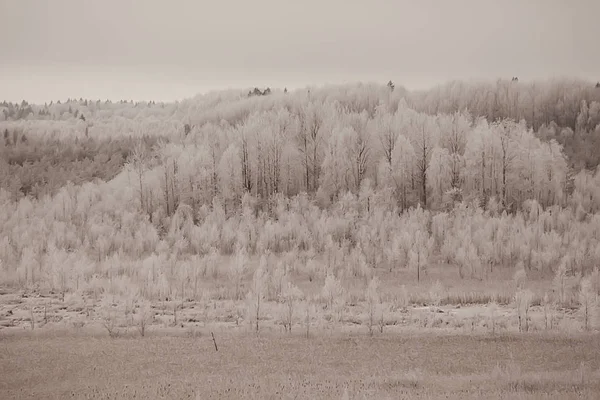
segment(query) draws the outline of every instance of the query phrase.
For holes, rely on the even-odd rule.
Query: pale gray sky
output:
[[[101,99],[169,100],[185,98],[213,89],[256,86],[287,87],[292,88],[315,84],[392,80],[411,89],[424,88],[453,79],[540,78],[568,76],[600,80],[600,0],[297,0],[293,1],[279,0],[136,0],[0,0],[0,99],[42,102],[70,97]]]

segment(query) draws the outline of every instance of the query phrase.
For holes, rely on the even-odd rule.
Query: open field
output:
[[[285,336],[220,333],[216,334],[219,350],[215,351],[210,334],[191,338],[157,335],[141,338],[112,339],[92,335],[26,334],[0,339],[0,397],[4,399],[123,398],[223,398],[302,399],[343,398],[345,390],[350,399],[448,398],[461,399],[500,398],[515,399],[597,399],[600,392],[600,337],[596,335],[563,336],[538,334],[489,336],[475,335],[392,334],[376,337],[346,335],[320,336],[307,339],[298,335]]]
[[[281,303],[265,299],[259,320],[260,327],[258,335],[251,314],[252,304],[231,298],[235,287],[229,280],[209,277],[203,280],[200,298],[151,301],[142,338],[140,328],[142,307],[138,300],[115,297],[107,315],[106,304],[89,293],[68,294],[0,288],[0,399],[125,398],[262,398],[317,399],[321,398],[376,399],[423,398],[477,399],[481,398],[544,399],[597,398],[600,391],[600,337],[597,331],[584,332],[577,309],[553,306],[549,317],[539,303],[540,294],[551,290],[551,282],[541,279],[528,282],[534,295],[528,314],[528,333],[519,333],[518,313],[514,301],[514,281],[499,274],[486,282],[468,279],[457,280],[451,268],[430,267],[420,283],[415,282],[409,271],[391,273],[379,269],[383,322],[376,316],[371,337],[369,333],[369,318],[363,279],[344,279],[346,304],[335,313],[318,297],[323,283],[299,274],[292,276],[307,297],[295,305],[292,333],[285,333],[281,317]],[[246,278],[241,285],[246,291],[253,283]],[[443,282],[439,293],[434,293],[435,282]],[[308,327],[304,313],[310,305]],[[218,351],[214,348],[211,333],[215,335]],[[396,288],[406,285],[405,295]]]
[[[86,398],[288,398],[292,399],[345,398],[410,398],[485,398],[534,399],[597,398],[600,388],[600,337],[596,331],[584,333],[577,307],[555,306],[545,312],[539,298],[552,289],[551,281],[540,279],[527,282],[534,295],[528,313],[528,333],[519,333],[518,313],[514,299],[515,282],[500,271],[485,281],[457,278],[453,267],[431,266],[418,284],[411,270],[375,271],[381,282],[379,304],[371,331],[364,279],[347,277],[343,280],[345,304],[334,312],[322,299],[323,278],[309,279],[302,271],[290,274],[306,296],[295,304],[291,334],[284,331],[281,302],[264,297],[257,335],[251,301],[234,299],[235,286],[218,267],[202,281],[196,296],[149,301],[144,311],[142,299],[103,295],[96,298],[91,292],[61,293],[0,287],[0,398],[37,399]],[[252,288],[252,279],[247,275],[240,285],[244,292]],[[210,334],[214,332],[218,347],[216,351]],[[145,322],[142,338],[141,321]]]

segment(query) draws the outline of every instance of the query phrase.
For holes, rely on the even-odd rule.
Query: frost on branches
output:
[[[485,283],[498,274],[509,278],[525,331],[528,327],[529,280],[539,276],[552,281],[547,308],[579,306],[588,327],[600,283],[595,269],[600,263],[600,170],[575,168],[573,136],[592,143],[599,130],[600,100],[590,100],[565,110],[564,126],[558,126],[540,104],[553,104],[553,91],[536,93],[536,104],[519,104],[528,112],[516,113],[515,104],[486,104],[486,97],[462,96],[521,88],[468,85],[456,93],[449,86],[423,97],[377,85],[335,86],[284,94],[275,90],[268,96],[243,96],[231,90],[169,104],[80,101],[42,106],[3,105],[0,145],[0,276],[1,283],[26,289],[85,294],[98,298],[136,294],[148,300],[202,299],[208,287],[218,287],[218,295],[240,303],[248,293],[246,308],[254,330],[259,329],[265,302],[279,302],[281,321],[287,331],[302,318],[300,302],[316,296],[331,318],[339,320],[356,295],[344,286],[354,281],[372,289],[366,297],[375,306],[374,287],[379,273],[407,273],[421,286],[433,268],[448,269],[448,276]],[[383,318],[375,308],[368,308],[370,327]],[[577,99],[578,85],[566,89]],[[305,291],[304,283],[319,288]]]

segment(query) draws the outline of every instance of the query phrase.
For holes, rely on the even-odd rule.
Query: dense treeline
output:
[[[490,121],[507,118],[519,121],[524,120],[540,138],[546,140],[555,139],[562,145],[573,167],[577,170],[584,168],[595,169],[600,163],[600,152],[596,151],[600,146],[600,84],[595,85],[591,82],[578,80],[558,79],[542,82],[521,83],[514,77],[512,80],[499,80],[494,83],[475,83],[453,82],[428,91],[412,95],[410,104],[415,109],[433,114],[442,113],[451,113],[462,110],[468,110],[474,115],[483,116]]]
[[[219,257],[231,254],[228,276],[239,283],[248,271],[250,256],[277,257],[277,263],[267,263],[270,277],[297,274],[320,280],[332,275],[369,279],[378,268],[411,270],[419,277],[433,262],[455,268],[459,277],[485,279],[499,270],[585,275],[600,262],[600,173],[583,170],[574,174],[557,140],[540,140],[539,131],[555,129],[551,122],[535,132],[526,119],[484,117],[465,111],[423,109],[429,100],[392,86],[354,85],[249,96],[233,91],[215,93],[171,104],[88,102],[84,100],[47,106],[51,115],[66,107],[60,119],[21,119],[0,122],[0,128],[7,133],[0,145],[3,162],[0,195],[0,253],[2,281],[29,286],[47,286],[64,291],[101,290],[113,293],[135,290],[148,297],[199,295],[197,284],[208,276],[221,274]]]
[[[41,106],[20,104],[42,113],[42,117],[59,115],[61,120],[39,119],[31,114],[24,120],[11,120],[0,123],[5,132],[4,148],[21,145],[24,137],[39,140],[94,139],[101,140],[116,137],[166,137],[171,144],[159,149],[162,185],[142,185],[142,198],[153,203],[150,216],[162,202],[171,216],[183,197],[195,209],[200,205],[210,205],[217,195],[231,211],[239,205],[243,193],[250,192],[266,206],[276,192],[290,197],[305,191],[325,206],[347,191],[358,193],[364,185],[376,190],[388,190],[401,210],[417,205],[432,209],[445,209],[457,200],[478,198],[483,206],[493,197],[508,210],[516,210],[526,199],[535,199],[545,207],[553,204],[566,205],[573,190],[574,155],[570,166],[565,159],[561,142],[588,154],[584,164],[592,166],[597,155],[593,148],[599,129],[590,130],[597,120],[596,88],[589,83],[556,81],[537,84],[529,123],[524,92],[528,86],[515,81],[499,82],[495,86],[456,84],[425,93],[411,93],[395,86],[361,85],[302,90],[291,93],[273,90],[266,95],[249,97],[235,91],[215,93],[171,104],[121,102],[117,103],[81,100]],[[547,105],[554,100],[555,86],[567,94],[571,102],[581,102],[575,125],[577,135],[567,127],[560,129],[553,118],[568,125],[572,117],[560,118]],[[444,115],[432,112],[467,108],[476,112],[456,111]],[[141,153],[137,163],[145,169],[145,157]],[[495,97],[481,98],[483,92],[495,92]],[[541,126],[536,133],[531,127],[539,122]]]
[[[555,206],[543,210],[535,200],[527,202],[523,211],[508,215],[491,206],[485,211],[476,204],[463,203],[449,212],[432,213],[419,207],[400,214],[388,196],[362,193],[358,196],[348,193],[326,211],[318,207],[304,194],[293,198],[277,197],[271,214],[258,212],[255,198],[244,195],[242,212],[227,217],[222,204],[216,199],[212,207],[201,207],[195,216],[188,205],[180,205],[166,226],[139,213],[139,195],[134,188],[136,179],[130,172],[125,171],[108,183],[88,183],[81,186],[67,185],[53,197],[47,196],[40,200],[23,199],[18,203],[12,202],[6,192],[0,190],[0,230],[3,238],[0,242],[0,280],[6,284],[71,292],[108,293],[115,295],[137,295],[155,299],[171,297],[200,299],[202,282],[217,282],[226,277],[240,286],[254,269],[254,255],[267,256],[266,271],[271,279],[296,279],[322,282],[329,275],[342,279],[368,282],[379,270],[408,271],[418,280],[424,278],[433,265],[448,269],[456,279],[487,280],[507,271],[528,275],[585,276],[600,263],[600,222],[597,214],[589,216]],[[235,299],[244,294],[236,289]],[[600,291],[599,280],[593,289]]]
[[[37,199],[47,194],[54,194],[68,182],[75,184],[80,184],[98,179],[105,181],[110,180],[120,172],[136,146],[141,145],[149,151],[158,144],[158,137],[147,137],[141,140],[130,138],[100,139],[88,138],[72,140],[27,138],[23,133],[14,130],[15,134],[12,139],[14,144],[0,145],[0,187],[10,192],[12,200],[17,200],[25,196],[31,196]]]
[[[515,79],[492,82],[453,82],[425,91],[410,92],[390,82],[387,86],[367,85],[332,87],[310,90],[312,99],[318,104],[328,100],[337,102],[354,113],[366,110],[371,116],[378,105],[384,104],[393,112],[402,98],[410,108],[434,115],[441,113],[469,112],[474,117],[484,117],[490,122],[502,119],[523,120],[542,140],[555,139],[561,145],[576,171],[585,168],[592,170],[600,163],[600,156],[594,151],[600,143],[600,86],[592,82],[570,79],[558,79],[525,83]],[[244,91],[219,92],[176,103],[135,102],[122,100],[118,102],[68,99],[64,102],[36,105],[26,103],[0,103],[0,121],[53,121],[48,124],[8,125],[9,131],[21,129],[47,135],[70,134],[80,135],[86,132],[96,135],[127,134],[140,135],[140,130],[150,135],[159,128],[169,135],[194,121],[198,127],[209,121],[219,123],[223,120],[235,126],[253,111],[262,110],[282,104],[281,96],[288,91],[255,88],[250,94],[260,93],[259,98],[274,96],[277,100],[258,103],[241,101],[249,97]],[[282,102],[288,107],[299,101],[298,91]],[[159,122],[171,121],[171,126],[155,126]],[[2,132],[8,126],[2,124]],[[144,120],[151,124],[142,124]]]
[[[569,128],[573,131],[594,131],[600,120],[600,88],[591,82],[579,80],[557,79],[547,81],[524,83],[517,79],[507,80],[501,79],[495,82],[467,83],[458,81],[449,83],[428,91],[415,93],[411,96],[413,108],[433,114],[442,113],[451,113],[463,110],[468,110],[475,115],[484,116],[490,121],[507,118],[519,121],[524,119],[535,132],[543,125],[548,125],[553,122],[564,128]]]

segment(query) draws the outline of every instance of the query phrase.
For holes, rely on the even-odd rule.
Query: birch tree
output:
[[[413,172],[416,168],[417,162],[415,151],[410,141],[403,135],[399,135],[396,140],[396,144],[392,152],[391,174],[391,178],[393,182],[395,191],[400,204],[401,209],[404,210],[411,204],[412,195],[415,189]]]
[[[418,179],[420,186],[420,198],[424,208],[427,208],[428,202],[428,175],[431,157],[433,151],[439,136],[439,128],[436,120],[431,117],[424,115],[418,115],[412,122],[410,138],[415,151],[416,161],[416,167]]]

